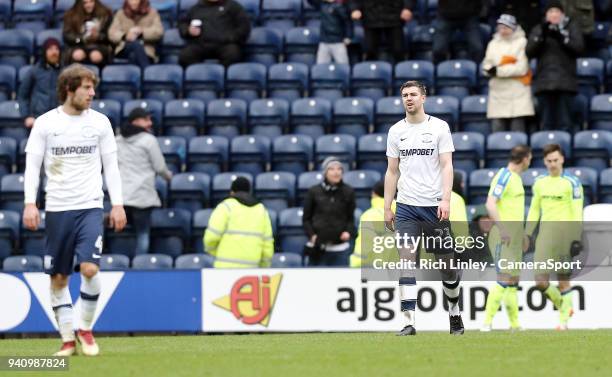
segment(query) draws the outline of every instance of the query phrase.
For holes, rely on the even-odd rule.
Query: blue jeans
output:
[[[139,40],[127,42],[124,48],[117,56],[121,58],[127,58],[131,64],[134,64],[140,66],[142,70],[152,63],[151,62],[150,59],[146,53],[143,42],[142,44]]]
[[[349,259],[351,254],[351,250],[349,246],[346,250],[337,252],[324,252],[319,258],[315,259],[309,259],[308,266],[331,267],[349,267]]]
[[[450,20],[439,17],[434,21],[435,28],[435,32],[433,36],[433,53],[435,64],[447,59],[447,55],[450,50],[450,45],[453,34],[456,30],[461,30],[465,35],[469,54],[471,59],[476,62],[480,62],[483,58],[483,53],[484,49],[482,39],[480,33],[480,28],[478,18],[474,17],[466,19]]]
[[[133,255],[145,254],[149,252],[150,241],[151,217],[152,208],[139,208],[126,206],[125,208],[128,222],[133,228],[136,235],[137,241],[136,249]]]

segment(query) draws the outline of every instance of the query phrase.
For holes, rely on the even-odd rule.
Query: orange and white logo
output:
[[[248,325],[260,324],[266,327],[268,326],[282,278],[282,274],[278,274],[271,276],[266,275],[260,276],[245,276],[239,279],[233,284],[230,294],[214,300],[213,304],[223,309],[231,312],[235,318]]]

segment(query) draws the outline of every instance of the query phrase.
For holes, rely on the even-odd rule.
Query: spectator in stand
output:
[[[39,62],[30,69],[20,84],[17,93],[17,99],[19,102],[21,113],[25,118],[24,125],[27,128],[32,128],[35,118],[56,107],[59,105],[57,95],[57,81],[62,68],[61,63],[61,49],[60,42],[54,38],[48,38],[43,45],[43,55]]]
[[[112,48],[108,39],[108,31],[112,18],[112,14],[111,10],[98,0],[76,0],[73,6],[65,13],[64,17],[63,38],[67,48],[65,55],[66,63],[87,63],[102,66],[108,63],[111,57]]]
[[[528,35],[533,27],[541,22],[540,4],[540,0],[502,0],[499,5],[500,14],[511,14],[515,17],[523,30]]]
[[[313,7],[321,11],[320,16],[321,21],[320,28],[320,42],[318,48],[316,60],[317,64],[329,63],[333,61],[340,64],[349,64],[347,48],[351,41],[352,35],[352,25],[349,18],[348,10],[344,4],[339,0],[307,0]]]
[[[130,63],[140,66],[143,69],[153,62],[157,61],[155,46],[161,39],[164,31],[160,16],[156,9],[152,8],[148,0],[126,0],[122,8],[115,15],[109,30],[109,38],[112,43],[116,45],[115,52],[116,57],[128,59]]]
[[[525,117],[534,116],[534,109],[531,96],[531,74],[525,50],[527,43],[524,31],[518,26],[515,16],[503,13],[497,21],[497,31],[488,45],[482,66],[486,75],[490,77],[489,84],[489,97],[487,107],[487,118],[492,119],[492,132],[505,131],[526,131],[526,124]]]
[[[123,194],[123,200],[128,221],[133,228],[137,236],[135,255],[144,254],[149,252],[151,222],[150,217],[152,208],[161,206],[161,202],[157,193],[155,183],[155,178],[157,174],[169,181],[172,177],[172,173],[168,169],[156,138],[151,133],[152,122],[150,113],[138,106],[128,115],[128,123],[121,127],[120,135],[116,137],[119,168],[121,175]]]
[[[343,166],[340,160],[332,156],[325,159],[322,164],[324,181],[312,187],[308,190],[305,200],[303,211],[303,224],[309,239],[305,249],[309,257],[309,266],[349,266],[350,240],[355,231],[354,218],[354,211],[356,207],[355,194],[353,188],[343,183],[342,179],[343,173]]]
[[[396,62],[404,61],[404,42],[403,27],[404,23],[410,21],[413,16],[412,12],[414,0],[353,0],[350,2],[351,16],[352,20],[361,20],[363,24],[366,53],[366,60],[376,60],[378,52],[382,44],[383,39],[385,39]]]
[[[571,109],[574,97],[577,92],[576,58],[582,53],[584,46],[583,37],[578,25],[564,14],[562,4],[557,0],[550,0],[546,7],[545,19],[541,24],[534,27],[529,37],[526,49],[527,57],[537,59],[536,72],[533,85],[535,94],[538,98],[539,110],[542,130],[558,129],[570,132],[574,130],[571,114]]]
[[[242,56],[242,48],[249,36],[251,28],[248,14],[240,4],[234,0],[199,0],[188,12],[186,17],[179,24],[180,35],[186,40],[187,44],[180,53],[179,63],[184,66],[199,63],[206,59],[218,59],[223,65],[228,66],[241,60]]]
[[[592,0],[561,0],[565,15],[575,22],[579,27],[585,39],[590,38],[590,35],[595,31],[595,24],[594,5]]]
[[[483,0],[466,0],[462,1],[452,0],[439,0],[437,17],[434,22],[435,30],[433,37],[433,57],[436,64],[449,58],[450,46],[453,34],[458,30],[462,31],[465,35],[467,41],[468,53],[473,61],[478,62],[482,60],[484,49],[480,31],[479,20],[479,16],[483,7]]]

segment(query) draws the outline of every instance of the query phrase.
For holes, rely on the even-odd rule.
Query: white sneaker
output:
[[[71,356],[76,354],[76,343],[75,341],[72,341],[68,342],[64,342],[60,350],[54,353],[53,356],[64,357]]]
[[[490,332],[492,329],[492,325],[490,324],[482,324],[484,325],[480,328],[480,332]]]
[[[89,356],[95,356],[99,354],[99,348],[93,336],[92,331],[77,330],[77,337],[81,345],[82,350],[84,355]]]

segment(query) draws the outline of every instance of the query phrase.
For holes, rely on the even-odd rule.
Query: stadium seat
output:
[[[155,134],[157,135],[161,134],[161,130],[163,126],[162,122],[163,120],[163,105],[160,101],[153,99],[138,99],[134,100],[129,100],[124,103],[122,111],[122,121],[126,123],[131,111],[136,108],[139,107],[144,109],[150,113],[153,124],[153,129]]]
[[[105,225],[104,242],[105,253],[117,255],[122,255],[131,258],[135,255],[137,247],[137,236],[131,223],[128,217],[128,223],[124,229],[120,232],[115,232],[108,223]]]
[[[375,101],[388,95],[392,84],[392,67],[390,63],[382,61],[365,61],[354,65],[352,70],[351,83],[351,95],[357,97],[362,97],[369,98]]]
[[[603,130],[596,130],[592,131],[583,131],[577,132],[574,136],[573,160],[575,166],[588,167],[593,168],[599,172],[609,167],[610,158],[612,157],[612,132]]]
[[[175,269],[193,269],[212,268],[214,264],[214,257],[208,254],[200,253],[195,253],[189,254],[182,255],[176,258],[175,265]]]
[[[162,39],[161,43],[160,52],[161,62],[165,64],[177,64],[179,60],[179,55],[181,50],[185,47],[186,43],[180,35],[179,29],[174,28],[165,30]],[[183,0],[179,2],[182,6],[187,0]]]
[[[187,167],[189,172],[201,172],[213,176],[227,169],[228,158],[229,154],[229,144],[228,139],[222,136],[198,136],[190,139],[187,158]]]
[[[539,176],[548,174],[546,168],[530,168],[522,173],[521,174],[522,182],[524,187],[525,193],[525,205],[529,207],[532,196],[532,187],[536,180]]]
[[[289,252],[285,253],[277,253],[273,255],[271,265],[272,268],[299,268],[303,266],[302,257],[299,255]]]
[[[11,254],[19,238],[20,232],[20,226],[21,220],[19,212],[4,210],[0,210],[0,261]]]
[[[169,202],[169,207],[186,209],[192,212],[206,207],[210,197],[210,178],[206,173],[189,172],[174,175],[170,183]]]
[[[0,30],[0,64],[11,65],[17,69],[28,64],[33,53],[34,45],[34,34],[31,30],[25,29],[11,29],[9,30]]]
[[[332,102],[343,97],[348,91],[350,80],[350,67],[346,64],[337,64],[331,63],[329,64],[317,64],[311,66],[310,77],[310,96],[324,98]]]
[[[477,77],[477,67],[474,62],[467,60],[448,60],[438,64],[436,68],[436,94],[443,95],[453,96],[460,100],[469,95],[472,90],[476,87]]]
[[[336,100],[334,104],[333,113],[334,133],[339,133],[352,135],[356,137],[367,134],[374,119],[374,102],[369,98],[349,97]]]
[[[29,255],[33,255],[44,256],[46,249],[46,236],[45,232],[46,224],[46,214],[44,210],[39,210],[40,222],[37,230],[33,231],[26,228],[21,221],[20,242],[21,248],[24,254]]]
[[[376,105],[374,125],[375,125],[375,132],[380,133],[387,133],[390,128],[396,123],[405,117],[405,109],[400,98],[396,97],[385,97],[377,100]]]
[[[121,126],[121,103],[115,100],[109,99],[96,99],[92,101],[91,108],[107,116],[109,119],[113,128],[117,128]]]
[[[484,160],[485,146],[485,140],[482,134],[474,132],[457,132],[452,134],[453,143],[456,151],[453,154],[453,168],[463,170],[468,174],[475,170],[480,168],[480,161]]]
[[[144,98],[158,100],[162,102],[166,102],[177,98],[182,94],[183,84],[183,70],[181,66],[176,64],[155,64],[144,68],[142,88]]]
[[[15,174],[9,174],[2,177],[0,181],[0,207],[4,210],[11,210],[19,212],[23,211],[24,189],[24,176],[20,172]]]
[[[285,31],[291,29],[295,24],[295,20],[299,20],[301,17],[301,0],[261,0],[261,4],[260,17],[263,25],[273,28]]]
[[[184,85],[185,97],[189,98],[202,100],[206,103],[218,98],[225,89],[225,69],[221,64],[203,63],[188,66],[185,71]]]
[[[371,170],[377,171],[382,175],[384,175],[387,168],[386,146],[387,140],[387,133],[381,133],[379,134],[370,134],[361,136],[358,141],[357,158],[357,165],[358,169]]]
[[[435,28],[429,24],[424,24],[422,25],[417,25],[413,30],[410,37],[410,41],[411,53],[414,59],[429,61],[433,60],[432,48],[433,40],[433,36],[435,32]]]
[[[194,212],[192,217],[191,244],[191,249],[196,253],[204,253],[203,238],[206,228],[207,228],[209,219],[212,213],[213,209],[210,208],[206,209],[201,209]]]
[[[264,136],[252,135],[243,135],[232,138],[230,145],[230,169],[234,171],[242,171],[247,172],[254,176],[266,170],[267,165],[270,161],[271,145],[270,139]]]
[[[130,269],[130,259],[128,256],[120,254],[103,254],[100,260],[100,270],[105,271],[124,271]]]
[[[319,42],[319,30],[303,27],[296,27],[288,30],[285,35],[285,43],[284,47],[285,55],[285,60],[288,62],[296,62],[303,63],[309,66],[315,64],[315,58]]]
[[[161,0],[151,0],[150,4],[152,8],[155,8],[160,16],[164,29],[168,29],[170,27],[175,26],[178,19],[178,2],[173,1]]]
[[[272,146],[272,171],[283,171],[292,173],[298,175],[308,170],[310,164],[313,160],[313,141],[311,137],[307,135],[295,134],[297,135],[284,135],[274,138]]]
[[[271,139],[278,136],[282,135],[284,131],[288,128],[289,118],[289,104],[287,100],[281,98],[260,99],[252,101],[249,106],[248,124],[249,134],[265,136]]]
[[[247,104],[244,100],[238,99],[220,99],[210,101],[207,106],[207,116],[206,121],[208,134],[220,136],[224,136],[230,139],[240,134],[246,128],[247,108]]]
[[[320,27],[320,9],[315,7],[307,0],[302,0],[302,19],[305,25],[311,27]]]
[[[163,134],[169,136],[181,136],[188,139],[194,137],[200,133],[204,133],[205,117],[205,105],[201,100],[193,99],[179,99],[166,102],[164,107],[163,124]]]
[[[608,94],[603,94],[597,95],[591,98],[590,107],[590,113],[589,117],[590,121],[590,128],[592,129],[612,131],[612,95]]]
[[[308,88],[309,69],[306,64],[292,62],[294,63],[280,63],[270,66],[268,72],[268,89],[267,96],[273,98],[281,98],[292,101],[303,97],[305,92]]]
[[[169,209],[153,209],[151,216],[151,238],[150,253],[158,253],[170,255],[175,257],[185,252],[189,246],[191,227],[191,214],[188,210],[171,208]]]
[[[266,66],[259,63],[237,63],[229,66],[227,70],[227,74],[225,86],[226,96],[232,98],[242,99],[248,102],[263,96],[263,92],[266,88],[266,78],[267,80]]]
[[[155,177],[155,187],[158,195],[162,203],[162,207],[166,207],[167,206],[168,198],[168,187],[169,185],[166,179],[158,175],[158,176]]]
[[[190,9],[199,2],[197,1],[199,0],[181,0],[179,3],[179,18],[185,17]],[[237,2],[241,2],[243,0],[241,0]]]
[[[610,59],[609,59],[606,64],[606,73],[605,71],[606,81],[605,85],[606,87],[606,92],[610,93],[611,91],[612,93],[612,60]]]
[[[166,162],[168,169],[175,174],[183,171],[182,167],[186,162],[187,146],[184,138],[175,136],[163,136],[157,138],[161,150]]]
[[[23,120],[24,118],[21,113],[21,109],[19,103],[16,101],[5,101],[0,103],[0,137],[11,137],[18,141],[27,139],[28,135],[28,131],[24,126]]]
[[[591,168],[587,167],[570,167],[563,170],[566,172],[572,174],[578,178],[581,182],[584,192],[584,206],[588,205],[595,202],[597,197],[598,179],[598,175],[597,171]]]
[[[302,255],[303,253],[304,246],[308,239],[304,231],[302,220],[303,212],[303,208],[293,207],[281,211],[279,215],[278,235],[279,243],[279,250],[284,253],[293,253]]]
[[[308,172],[301,173],[298,177],[297,196],[298,205],[302,206],[305,196],[308,191],[312,186],[317,185],[321,183],[323,179],[323,174],[319,171],[312,171]]]
[[[325,135],[318,138],[315,143],[315,159],[316,165],[315,169],[317,169],[324,159],[330,156],[335,156],[350,168],[355,160],[356,156],[356,141],[355,136],[343,134],[331,134],[329,135]]]
[[[261,200],[266,208],[279,212],[289,207],[292,207],[294,203],[296,183],[296,178],[293,173],[285,172],[269,172],[265,173],[257,174],[255,181],[255,188],[254,192],[256,197]]]
[[[245,49],[246,61],[250,62],[261,63],[268,67],[278,62],[283,48],[283,34],[277,29],[265,27],[256,27],[252,29],[248,39],[244,48]]]
[[[53,1],[47,0],[14,0],[13,6],[12,19],[13,27],[17,29],[32,30],[30,31],[38,32],[45,29],[50,25],[53,15]]]
[[[34,255],[18,255],[6,257],[3,262],[3,267],[2,271],[7,272],[43,272],[43,260],[40,256]]]
[[[496,168],[505,167],[508,163],[511,149],[516,146],[521,145],[527,145],[527,135],[521,132],[496,132],[491,134],[487,137],[486,148],[486,167],[491,168]]]
[[[15,165],[17,161],[17,145],[16,141],[12,138],[8,137],[0,137],[0,178],[5,175],[12,173],[13,165]]]
[[[460,121],[461,125],[460,129],[467,132],[477,132],[487,136],[491,131],[490,123],[486,116],[487,110],[487,95],[475,95],[473,96],[468,96],[462,99],[461,104],[461,108]]]
[[[314,139],[325,134],[331,126],[332,118],[332,106],[329,100],[321,98],[304,98],[293,101],[291,108],[290,126],[292,133],[307,135]]]
[[[430,61],[422,60],[412,60],[401,62],[395,65],[394,72],[394,89],[398,91],[402,84],[408,81],[416,80],[424,83],[429,90],[433,89],[435,84],[434,75],[434,66]]]
[[[471,172],[469,176],[469,189],[468,204],[484,204],[486,201],[491,183],[494,177],[497,173],[499,169],[478,169]]]
[[[8,65],[0,65],[0,102],[12,99],[12,94],[16,91],[16,86],[17,72],[14,66]]]
[[[220,202],[228,197],[232,183],[237,177],[241,176],[247,178],[251,183],[251,187],[253,187],[253,177],[250,173],[244,172],[227,172],[218,174],[213,177],[211,196],[212,200],[212,205],[215,206]]]
[[[539,131],[530,135],[530,145],[532,149],[532,156],[531,167],[544,167],[543,156],[543,147],[548,144],[559,144],[563,150],[566,164],[571,160],[572,155],[571,140],[571,136],[568,132],[562,131]]]
[[[487,211],[484,205],[480,204],[481,205],[467,205],[466,208],[467,214],[467,218],[468,222],[469,222],[473,221],[476,217],[481,216],[487,215]]]
[[[146,254],[135,256],[132,261],[132,268],[136,270],[161,270],[172,269],[173,261],[172,257],[168,255],[162,254]]]
[[[576,71],[579,85],[578,89],[580,93],[590,100],[595,95],[600,93],[604,83],[604,73],[605,75],[604,63],[601,59],[593,58],[578,58],[576,62]]]
[[[371,195],[372,189],[377,182],[381,180],[381,175],[379,172],[371,170],[355,170],[347,172],[343,175],[343,181],[354,189],[356,198],[356,207],[364,211],[371,207]]]
[[[17,160],[17,172],[21,173],[25,171],[25,163],[26,157],[25,148],[27,144],[27,139],[24,139],[19,141],[19,146]]]
[[[120,65],[107,65],[102,71],[100,85],[101,96],[106,99],[113,99],[122,103],[136,98],[141,88],[141,71],[138,66],[129,64],[122,64]]]
[[[11,0],[0,0],[0,29],[3,29],[10,25],[10,21],[12,2]]]
[[[599,181],[599,203],[612,203],[612,168],[608,168],[600,172]]]
[[[457,128],[459,117],[459,102],[456,97],[448,96],[431,96],[426,99],[424,106],[426,114],[428,114],[439,118],[447,122],[452,131]]]

